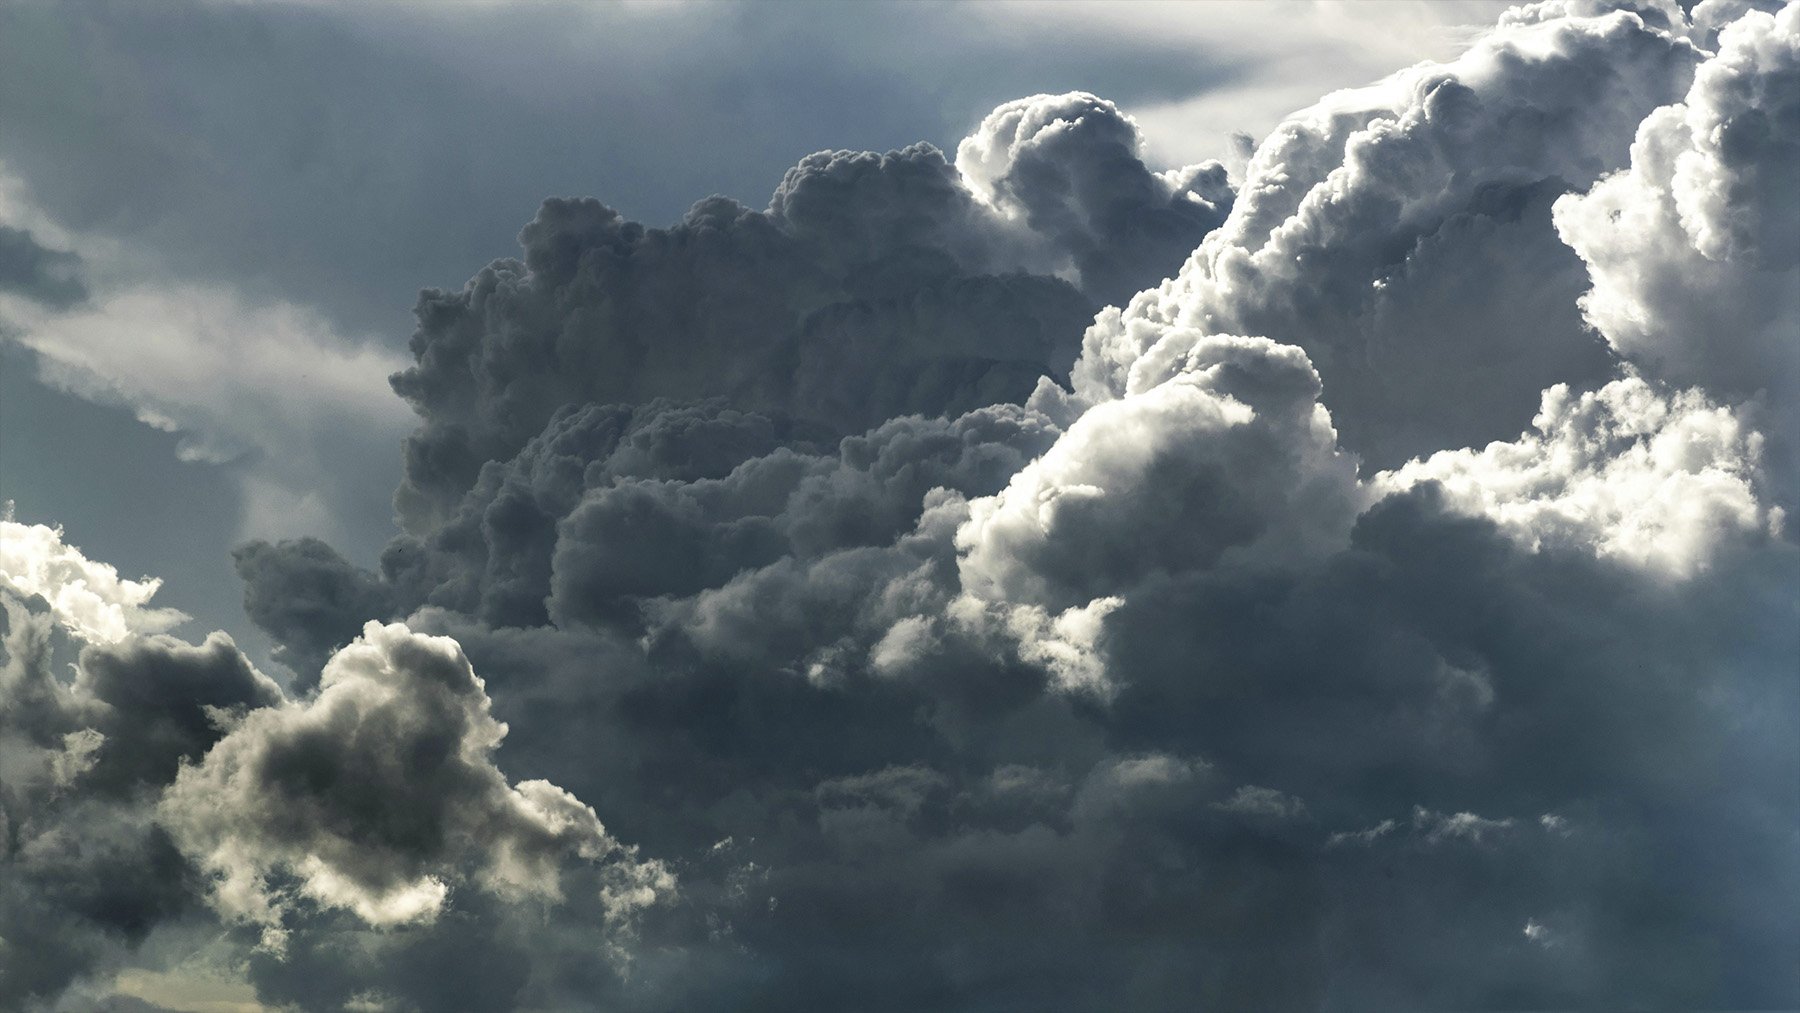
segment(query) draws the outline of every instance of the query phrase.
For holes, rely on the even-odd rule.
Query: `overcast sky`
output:
[[[1111,1009],[1778,1008],[1800,1004],[1800,621],[1800,414],[1800,4],[1753,0],[1214,3],[29,3],[0,6],[0,501],[0,595],[9,604],[0,697],[0,1005],[72,1009]]]

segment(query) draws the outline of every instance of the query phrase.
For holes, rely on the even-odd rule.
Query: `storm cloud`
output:
[[[412,348],[417,364],[394,377],[395,388],[428,422],[408,440],[406,474],[397,502],[410,529],[429,527],[475,482],[483,462],[512,458],[562,406],[728,397],[732,406],[809,427],[824,439],[860,432],[896,415],[948,415],[1029,396],[1038,378],[1067,370],[1082,328],[1098,306],[1165,277],[1231,206],[1232,192],[1217,162],[1170,174],[1154,174],[1142,163],[1137,128],[1111,104],[1082,93],[1023,100],[996,113],[959,150],[955,164],[927,143],[888,153],[825,152],[805,159],[786,174],[765,212],[719,197],[698,202],[672,229],[649,229],[592,200],[550,200],[520,234],[523,259],[496,261],[459,290],[422,295]]]
[[[198,925],[222,927],[260,1001],[306,1008],[1175,1009],[1773,1008],[1800,1003],[1800,852],[1794,849],[1800,745],[1800,554],[1793,538],[1795,326],[1800,5],[1567,2],[1517,8],[1452,59],[1322,98],[1262,139],[1236,182],[1216,163],[1152,170],[1132,118],[1087,92],[1004,103],[956,148],[811,154],[787,173],[764,211],[709,197],[669,229],[643,227],[593,198],[546,200],[510,258],[419,299],[410,364],[391,383],[419,418],[399,463],[398,533],[369,568],[316,539],[247,543],[234,554],[250,616],[277,645],[271,679],[222,634],[185,643],[143,582],[88,559],[51,528],[9,522],[0,568],[9,597],[0,759],[7,764],[2,996],[43,1003]]]

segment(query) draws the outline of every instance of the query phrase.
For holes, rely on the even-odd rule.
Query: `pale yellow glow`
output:
[[[180,1013],[271,1013],[275,1009],[258,1001],[253,987],[246,981],[177,971],[161,972],[133,968],[121,971],[114,982],[114,990],[119,995],[135,998]]]

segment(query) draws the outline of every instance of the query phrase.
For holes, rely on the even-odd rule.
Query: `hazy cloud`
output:
[[[85,299],[88,293],[79,276],[80,258],[71,252],[49,249],[39,244],[30,230],[0,225],[0,289],[13,291],[33,300],[53,306],[65,307]]]

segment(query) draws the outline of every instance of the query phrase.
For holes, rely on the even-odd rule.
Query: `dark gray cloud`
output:
[[[574,890],[589,958],[632,930],[636,912],[672,894],[676,880],[660,862],[640,861],[602,828],[592,809],[545,780],[509,781],[492,766],[491,753],[507,730],[489,716],[489,699],[454,643],[375,624],[333,657],[314,701],[292,703],[220,633],[196,647],[159,635],[128,635],[115,643],[82,647],[72,681],[57,678],[52,659],[71,634],[40,597],[29,605],[5,591],[7,629],[0,671],[0,757],[6,776],[0,807],[6,873],[0,908],[0,997],[13,1007],[53,1001],[73,980],[117,967],[159,927],[193,922],[209,906],[228,922],[259,931],[263,950],[280,955],[291,923],[326,922],[354,934],[359,926],[429,925],[451,885],[473,884],[502,902],[488,920],[512,918],[511,907],[559,904]],[[445,951],[427,928],[397,945],[395,978],[406,981],[408,950]],[[507,1006],[505,979],[490,986],[491,1008]]]
[[[1783,616],[1796,570],[1791,552],[1736,577],[1672,595],[1645,589],[1641,575],[1583,554],[1533,555],[1484,522],[1453,517],[1423,493],[1388,502],[1364,518],[1350,547],[1299,573],[1209,571],[1151,583],[1107,620],[1108,672],[1124,686],[1105,711],[1042,692],[1043,682],[966,648],[939,646],[902,679],[874,676],[843,649],[837,679],[812,682],[794,664],[810,646],[860,636],[837,597],[906,569],[826,567],[801,587],[782,565],[738,598],[740,621],[711,616],[709,658],[666,647],[656,669],[638,675],[627,644],[551,653],[557,638],[458,633],[480,650],[516,653],[507,668],[564,670],[570,685],[519,687],[517,723],[543,729],[518,762],[560,764],[574,783],[586,774],[649,848],[711,859],[727,836],[738,867],[714,871],[729,938],[682,944],[719,977],[670,985],[688,1002],[977,1008],[1023,1001],[1102,1010],[1127,995],[1148,1008],[1183,1008],[1197,991],[1227,1002],[1273,999],[1302,1008],[1423,1007],[1602,1002],[1782,1002],[1798,985],[1779,942],[1796,928],[1781,897],[1800,872],[1783,846],[1784,773],[1794,768],[1793,683],[1769,681],[1800,645]],[[557,745],[605,716],[624,739],[571,756]],[[1733,953],[1729,967],[1691,959],[1720,949]],[[1664,860],[1682,865],[1672,881],[1650,872]]]
[[[9,646],[6,705],[9,828],[107,823],[170,858],[165,894],[104,863],[81,874],[132,901],[137,935],[81,913],[42,996],[174,919],[222,918],[262,999],[306,1008],[1193,1009],[1777,1008],[1799,1001],[1795,770],[1800,770],[1800,555],[1785,525],[1796,504],[1764,428],[1785,407],[1794,364],[1741,322],[1786,312],[1773,286],[1791,267],[1762,218],[1791,211],[1764,182],[1783,152],[1785,83],[1800,16],[1615,9],[1570,0],[1520,10],[1451,64],[1424,65],[1296,115],[1260,146],[1237,198],[1218,190],[1217,171],[1150,172],[1128,121],[1092,95],[1040,96],[999,108],[950,161],[935,148],[813,155],[789,173],[765,212],[709,198],[672,229],[647,229],[594,201],[549,201],[520,238],[526,254],[421,300],[414,366],[394,382],[420,414],[398,495],[408,528],[367,571],[318,540],[249,545],[236,555],[250,609],[300,679],[283,697],[222,638],[194,648],[155,635],[137,584],[59,599],[85,573],[46,533],[6,565],[12,586],[39,588],[65,626],[121,631],[61,683],[26,640]],[[1756,390],[1644,351],[1734,341],[1772,377]],[[20,847],[21,911],[72,876]],[[1686,287],[1638,284],[1690,249],[1715,272]],[[1665,228],[1637,246],[1608,235],[1612,202]],[[1687,318],[1722,321],[1730,338],[1656,329]],[[1667,317],[1605,309],[1667,301]],[[1722,181],[1690,187],[1658,166]]]
[[[1637,123],[1660,104],[1679,101],[1704,59],[1679,12],[1527,11],[1449,67],[1423,67],[1293,119],[1261,147],[1240,201],[1180,276],[1104,313],[1087,334],[1072,391],[1036,379],[1026,405],[854,403],[944,415],[874,424],[864,435],[833,440],[861,420],[769,394],[734,353],[636,393],[602,369],[571,381],[557,367],[443,374],[432,363],[558,362],[573,353],[540,338],[513,342],[512,321],[537,318],[513,305],[483,317],[481,341],[435,347],[435,326],[422,315],[420,374],[453,378],[466,401],[416,399],[428,433],[445,417],[469,459],[459,500],[389,548],[381,580],[491,674],[496,713],[520,730],[505,746],[507,765],[587,798],[623,836],[670,863],[683,884],[676,903],[645,912],[629,984],[536,957],[513,1002],[548,1005],[1072,1009],[1222,1004],[1304,1009],[1783,1004],[1800,992],[1785,940],[1800,866],[1785,845],[1796,764],[1792,616],[1799,565],[1762,463],[1761,415],[1728,389],[1684,390],[1619,370],[1599,336],[1584,330],[1582,260],[1560,242],[1550,208],[1629,161]],[[1119,124],[1087,99],[1028,102],[1000,111],[958,152],[962,197],[934,153],[817,157],[789,176],[768,219],[856,250],[887,250],[865,284],[905,287],[919,273],[999,259],[1061,272],[1085,287],[1103,275],[1107,196],[1144,183],[1126,166],[1109,175]],[[541,268],[498,268],[535,286],[613,240],[563,240]],[[840,367],[845,390],[917,339],[898,337]],[[596,273],[609,306],[657,298],[643,281]],[[600,294],[539,323],[570,343]],[[969,230],[969,199],[1018,227]],[[1378,465],[1439,451],[1397,471],[1357,474],[1360,451]],[[289,1000],[310,995],[299,982],[313,955],[284,972]],[[768,223],[731,208],[728,222],[766,239]],[[846,333],[889,333],[871,312]],[[518,347],[554,348],[549,358],[511,357]]]
[[[356,636],[370,616],[385,616],[394,613],[393,594],[372,575],[350,564],[328,545],[314,538],[281,543],[279,550],[265,542],[252,542],[238,548],[232,556],[245,589],[244,609],[249,618],[276,640],[275,659],[311,679],[320,671],[331,654]]]
[[[72,688],[75,697],[97,711],[83,723],[105,736],[82,783],[97,790],[136,784],[163,785],[173,780],[180,765],[199,761],[222,735],[222,729],[249,711],[275,705],[282,699],[279,687],[253,667],[227,635],[215,632],[197,647],[166,636],[129,639],[119,644],[84,649]]]
[[[882,155],[836,152],[809,157],[786,174],[766,213],[718,197],[699,202],[673,229],[647,229],[595,201],[548,201],[520,235],[524,260],[497,261],[458,291],[424,294],[411,347],[418,364],[394,377],[395,388],[427,421],[407,443],[407,475],[396,502],[415,533],[440,523],[486,462],[516,455],[560,406],[728,396],[734,406],[814,428],[827,437],[859,432],[900,414],[953,415],[992,403],[1021,400],[1073,358],[1079,335],[1099,302],[1165,277],[1229,208],[1231,192],[1216,164],[1174,179],[1153,174],[1139,158],[1136,127],[1109,103],[1079,95],[1037,97],[996,112],[963,147],[954,166],[935,148],[922,144]],[[1073,273],[1075,285],[1050,273]]]
[[[0,669],[0,826],[0,940],[0,1002],[18,1009],[55,999],[73,980],[115,959],[119,952],[141,942],[155,925],[192,908],[192,882],[186,863],[150,814],[148,798],[129,789],[141,776],[131,765],[140,759],[171,768],[181,754],[210,740],[156,734],[202,716],[177,700],[158,703],[164,717],[161,727],[139,728],[129,719],[121,721],[106,700],[73,690],[56,676],[54,658],[70,647],[40,599],[32,610],[9,591],[0,592],[7,625]],[[86,781],[95,776],[113,783],[90,795]],[[116,739],[93,726],[104,722]]]

